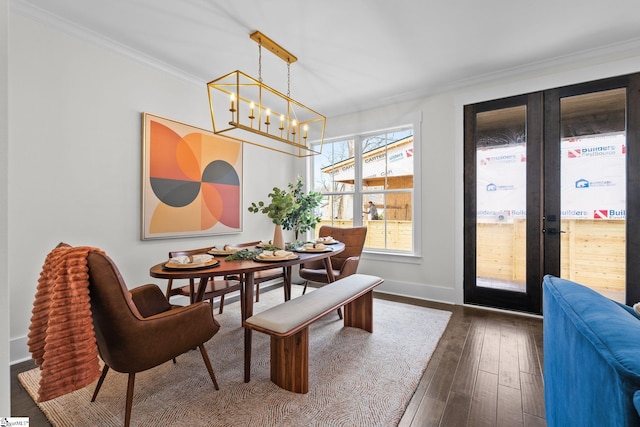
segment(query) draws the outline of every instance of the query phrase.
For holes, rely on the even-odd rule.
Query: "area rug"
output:
[[[243,383],[243,330],[240,322],[239,303],[225,305],[223,314],[215,316],[222,328],[206,345],[220,388],[217,392],[208,375],[199,351],[195,350],[178,357],[176,365],[170,362],[136,375],[131,426],[157,426],[161,425],[190,426],[396,426],[399,421],[449,320],[450,312],[374,299],[374,333],[352,328],[344,328],[336,313],[325,316],[310,327],[309,390],[308,394],[297,394],[281,389],[270,381],[269,356],[270,343],[268,336],[254,331],[253,340],[251,382]],[[127,375],[110,371],[95,402],[89,402],[96,384],[38,405],[54,426],[123,426]],[[283,301],[282,288],[260,294],[260,301],[254,305],[254,314]],[[19,379],[32,398],[37,397],[39,374],[38,368],[19,374]],[[301,295],[301,287],[294,286],[293,296]]]

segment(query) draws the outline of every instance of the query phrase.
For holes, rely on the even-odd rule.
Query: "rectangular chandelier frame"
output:
[[[241,71],[237,70],[211,81],[207,85],[214,132],[255,145],[299,157],[313,156],[321,153],[326,121],[324,116]]]

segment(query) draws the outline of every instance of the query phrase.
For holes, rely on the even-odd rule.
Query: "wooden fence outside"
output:
[[[562,228],[565,233],[561,234],[561,276],[596,289],[625,292],[625,234],[626,220],[562,220]],[[524,219],[506,223],[477,223],[477,276],[506,282],[526,283],[526,223]],[[387,240],[386,249],[411,251],[413,237],[411,221],[386,220],[386,229],[384,220],[365,220],[363,224],[368,227],[367,237],[365,243],[366,248],[385,248],[385,235]],[[349,220],[323,220],[316,228],[316,234],[321,225],[331,225],[339,227],[353,227],[353,222]]]
[[[380,249],[389,249],[396,250],[411,251],[413,246],[412,241],[413,237],[412,226],[412,221],[392,220],[364,220],[363,225],[368,227],[365,243],[365,248]],[[337,227],[352,227],[354,223],[350,220],[322,220],[316,227],[316,236],[321,225],[331,225]],[[385,244],[385,235],[386,237],[386,247]]]
[[[561,276],[596,289],[625,292],[625,249],[626,241],[625,234],[626,220],[562,220],[562,229],[565,233],[561,234]],[[509,223],[478,223],[477,228],[477,276],[500,280],[524,283],[526,279],[525,260],[526,255],[525,230],[525,220],[515,220]]]

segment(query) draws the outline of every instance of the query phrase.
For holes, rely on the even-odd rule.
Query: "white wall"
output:
[[[0,372],[0,416],[10,415],[10,384],[9,353],[5,349],[9,340],[9,326],[10,322],[9,305],[8,272],[8,244],[7,240],[8,228],[7,214],[8,210],[7,196],[8,188],[8,87],[8,56],[9,14],[8,2],[1,2],[0,7],[0,172],[0,273],[0,334],[0,348],[4,348],[0,352]]]
[[[149,267],[164,260],[169,250],[272,238],[273,226],[266,216],[251,214],[245,210],[251,201],[263,200],[274,185],[284,186],[295,178],[293,157],[245,144],[244,149],[243,233],[213,237],[144,241],[140,241],[141,157],[141,112],[148,112],[207,129],[212,128],[205,82],[198,84],[176,77],[142,62],[11,12],[10,21],[9,162],[8,215],[8,257],[0,256],[0,263],[8,259],[11,306],[11,362],[29,358],[26,342],[33,300],[40,271],[46,255],[59,242],[100,247],[115,260],[129,288],[153,281],[148,275]]]

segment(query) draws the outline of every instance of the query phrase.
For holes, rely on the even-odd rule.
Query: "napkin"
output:
[[[211,261],[213,258],[213,256],[206,254],[198,254],[192,256],[192,261],[194,264],[205,263]]]
[[[188,256],[177,256],[169,259],[169,263],[170,262],[174,264],[189,264],[190,262],[190,257]]]
[[[326,237],[321,237],[317,239],[316,238],[316,242],[333,242],[334,240],[335,239],[331,236],[324,236]]]

